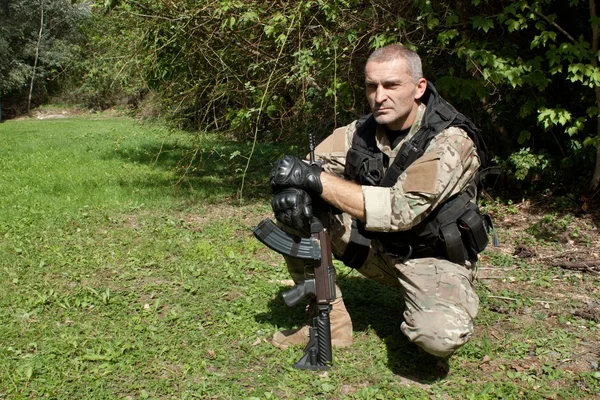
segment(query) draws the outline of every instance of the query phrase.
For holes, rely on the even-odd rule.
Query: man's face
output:
[[[374,117],[378,124],[386,125],[389,129],[396,130],[406,129],[412,125],[418,108],[418,101],[422,96],[426,88],[426,81],[423,77],[416,84],[408,70],[407,63],[403,58],[387,62],[368,62],[365,68],[365,77],[367,98]]]

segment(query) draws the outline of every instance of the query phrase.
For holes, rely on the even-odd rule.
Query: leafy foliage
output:
[[[580,186],[592,178],[594,158],[599,145],[600,71],[598,64],[598,17],[592,3],[582,1],[532,0],[471,1],[419,0],[411,2],[352,0],[306,0],[272,1],[206,0],[192,1],[142,0],[134,2],[97,1],[96,14],[107,17],[93,19],[86,59],[78,67],[82,77],[81,92],[100,108],[108,106],[120,95],[139,100],[150,95],[156,112],[180,127],[200,131],[230,132],[238,139],[278,140],[282,137],[299,143],[309,130],[319,137],[367,112],[362,86],[364,60],[373,49],[397,41],[420,52],[426,75],[443,95],[483,128],[490,147],[517,175],[531,189],[532,172],[536,170],[536,183],[549,187],[561,181]],[[550,166],[542,170],[529,167],[522,155],[526,153]],[[600,180],[600,162],[594,175]]]
[[[532,184],[530,172],[543,173],[542,185],[551,186],[561,179],[582,186],[582,178],[589,180],[594,169],[593,163],[598,141],[598,98],[597,33],[597,20],[592,17],[586,1],[561,2],[549,0],[530,1],[521,0],[513,2],[494,2],[472,1],[472,7],[480,6],[477,11],[469,6],[451,13],[445,18],[458,24],[463,15],[472,15],[472,29],[465,29],[450,43],[442,33],[446,49],[464,63],[462,67],[453,60],[450,68],[442,65],[440,73],[444,74],[439,90],[456,89],[452,82],[454,77],[460,79],[460,85],[473,86],[464,96],[459,90],[458,102],[467,99],[475,109],[471,113],[488,131],[499,134],[488,136],[496,153],[514,165],[516,179],[528,179],[527,185]],[[570,174],[576,170],[578,175]]]
[[[0,77],[0,98],[15,96],[25,92],[31,80],[32,75],[41,20],[40,15],[43,8],[43,26],[36,71],[38,85],[37,92],[43,94],[54,89],[53,81],[59,78],[68,64],[72,62],[77,53],[77,45],[84,37],[79,33],[79,28],[91,11],[87,3],[74,4],[69,0],[10,0],[4,1],[0,7]]]

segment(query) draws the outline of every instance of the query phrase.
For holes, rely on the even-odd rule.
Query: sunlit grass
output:
[[[552,308],[531,299],[548,297],[546,286],[527,284],[541,281],[593,294],[599,285],[592,278],[567,276],[556,269],[530,272],[525,261],[519,260],[519,270],[510,270],[515,262],[511,254],[487,253],[483,265],[495,267],[494,274],[510,271],[502,292],[480,281],[478,288],[482,302],[474,338],[450,359],[451,374],[441,375],[436,361],[418,351],[399,331],[402,308],[400,293],[359,277],[357,273],[338,264],[338,275],[355,327],[355,346],[334,350],[334,365],[326,375],[296,370],[290,366],[301,357],[302,349],[277,350],[267,342],[274,331],[294,326],[304,318],[301,306],[289,310],[281,300],[282,280],[289,279],[281,257],[261,245],[251,234],[251,228],[269,213],[267,178],[271,162],[290,148],[260,145],[255,156],[244,203],[238,200],[242,172],[249,147],[247,143],[233,143],[212,135],[196,136],[138,123],[128,118],[99,118],[87,116],[68,119],[11,121],[0,124],[0,394],[0,399],[377,399],[481,399],[594,398],[600,394],[600,375],[580,363],[577,370],[572,364],[599,329],[574,318],[568,310],[571,304],[552,304]]]

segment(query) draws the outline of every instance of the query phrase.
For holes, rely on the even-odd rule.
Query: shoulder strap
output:
[[[413,137],[402,145],[395,159],[393,164],[389,167],[387,172],[380,184],[383,187],[391,187],[396,183],[399,176],[415,161],[422,156],[429,142],[432,138],[452,124],[455,120],[458,113],[452,106],[440,97],[432,84],[428,82],[427,86],[427,90],[422,100],[426,105],[427,109],[422,122],[422,126]]]
[[[427,91],[423,100],[427,107],[420,130],[408,141],[403,144],[393,163],[382,180],[379,186],[388,187],[392,187],[397,181],[400,175],[415,161],[422,156],[432,138],[450,126],[455,126],[464,130],[475,144],[481,163],[480,170],[486,170],[488,162],[487,157],[487,148],[479,130],[467,117],[460,113],[450,104],[439,96],[434,86],[428,82]],[[477,181],[478,186],[480,180],[478,176]]]
[[[357,121],[356,126],[356,131],[353,138],[352,146],[353,148],[357,147],[363,149],[372,150],[377,148],[376,143],[375,135],[370,134],[376,124],[375,120],[371,113],[367,115],[362,117]]]

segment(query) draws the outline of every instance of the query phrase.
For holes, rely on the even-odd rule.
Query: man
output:
[[[276,162],[271,175],[271,185],[275,193],[272,204],[276,217],[286,230],[305,233],[305,219],[310,216],[310,198],[318,196],[342,213],[332,215],[331,237],[334,256],[367,277],[402,290],[405,306],[400,330],[414,343],[434,356],[447,357],[471,338],[479,300],[472,286],[477,255],[487,244],[486,225],[475,204],[477,173],[485,158],[485,147],[472,123],[442,99],[422,75],[421,60],[416,53],[400,45],[390,45],[377,50],[368,59],[365,68],[366,94],[372,114],[335,131],[315,148],[315,156],[324,163],[321,169],[289,155]],[[352,345],[352,323],[338,287],[330,315],[333,346]],[[276,347],[285,348],[291,345],[305,345],[309,340],[308,323],[299,328],[276,333],[271,341]],[[304,260],[286,257],[289,272],[296,283],[303,281],[312,266]]]

